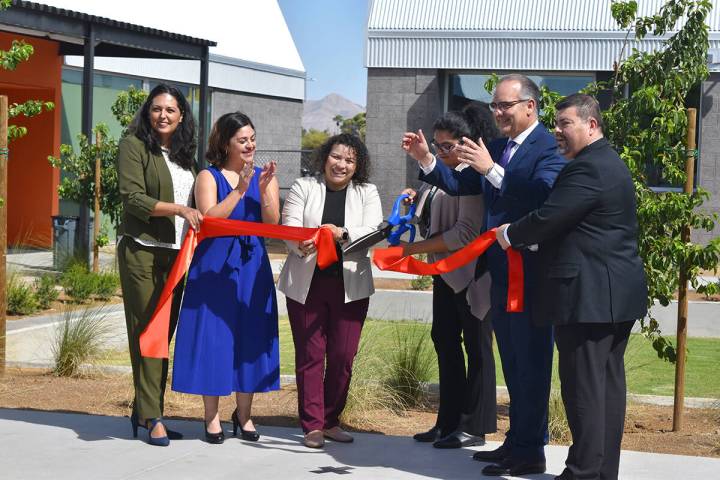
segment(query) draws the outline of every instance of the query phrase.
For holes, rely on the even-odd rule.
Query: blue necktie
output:
[[[516,142],[509,140],[506,145],[503,151],[500,159],[498,163],[501,167],[505,168],[509,162],[512,149],[516,145]]]

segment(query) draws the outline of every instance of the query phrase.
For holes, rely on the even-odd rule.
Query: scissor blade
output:
[[[383,228],[370,233],[354,241],[342,249],[344,255],[367,249],[387,238],[389,233],[389,228]]]

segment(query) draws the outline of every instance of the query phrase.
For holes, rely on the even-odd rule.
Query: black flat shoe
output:
[[[546,469],[546,462],[533,462],[521,461],[510,459],[506,459],[498,464],[489,465],[483,468],[481,473],[486,476],[521,476],[525,475],[545,473]]]
[[[232,413],[231,417],[233,424],[233,435],[237,436],[238,427],[241,433],[241,439],[248,441],[259,441],[260,435],[257,431],[253,430],[245,430],[240,426],[240,422],[237,413],[237,409]]]
[[[483,451],[479,451],[474,453],[472,458],[477,461],[488,462],[501,462],[508,456],[509,452],[508,448],[502,445],[495,450]]]
[[[455,432],[433,443],[433,448],[446,449],[453,449],[474,446],[480,446],[485,444],[485,439],[484,435],[471,435],[464,432]]]
[[[441,434],[441,430],[439,426],[434,426],[429,430],[425,432],[414,434],[412,438],[416,441],[425,443],[434,442],[440,439]]]
[[[216,433],[212,433],[207,430],[207,425],[205,422],[205,439],[208,443],[213,444],[222,444],[225,438],[221,426],[221,431]]]

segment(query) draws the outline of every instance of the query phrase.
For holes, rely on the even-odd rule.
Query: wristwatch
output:
[[[342,231],[341,240],[343,242],[347,242],[349,239],[349,235],[348,230],[344,227],[342,227]]]

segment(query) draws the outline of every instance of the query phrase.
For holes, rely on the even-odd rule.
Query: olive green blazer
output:
[[[143,141],[131,134],[120,140],[118,151],[117,167],[119,191],[123,204],[123,213],[117,235],[128,235],[141,240],[175,243],[175,216],[163,217],[151,217],[150,215],[158,201],[174,203],[174,193],[171,175],[161,154],[155,155],[147,149]],[[197,173],[197,169],[194,164],[191,170],[194,177]]]

